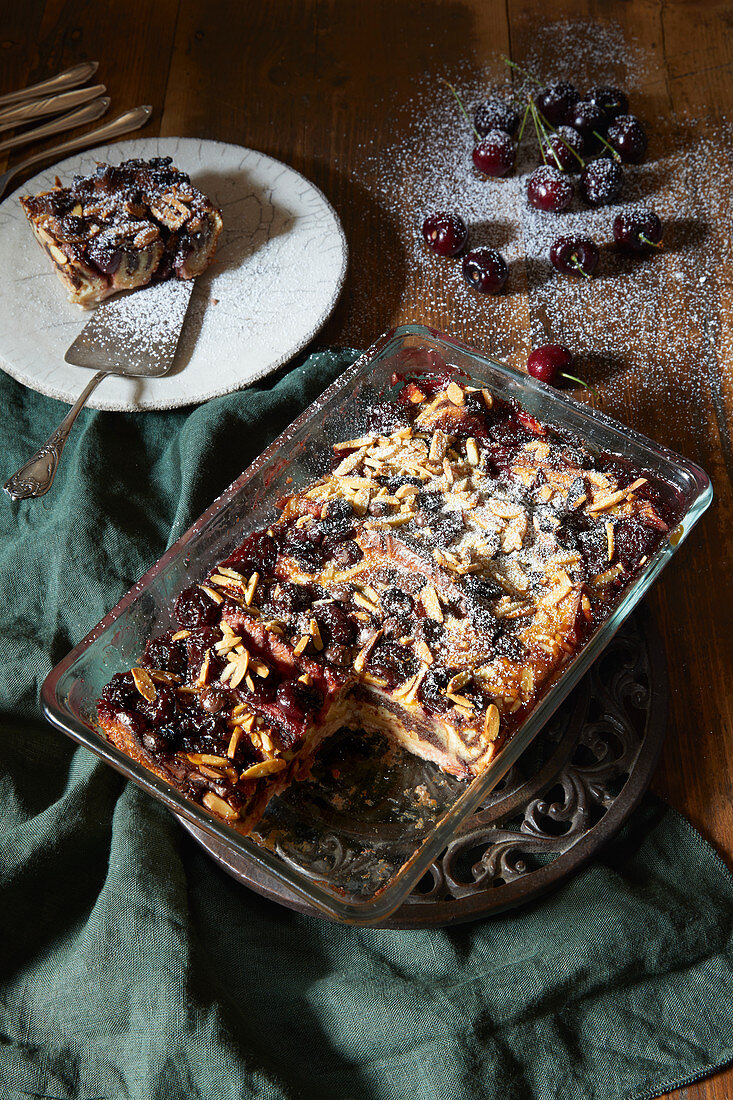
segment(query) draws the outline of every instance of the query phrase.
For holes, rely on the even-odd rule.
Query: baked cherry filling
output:
[[[669,486],[651,480],[620,458],[589,453],[578,440],[552,430],[521,409],[499,400],[434,360],[430,374],[393,379],[397,397],[372,409],[362,434],[334,444],[332,469],[319,480],[281,498],[270,526],[249,535],[215,568],[180,594],[173,609],[174,627],[149,640],[137,666],[112,678],[98,703],[99,722],[110,739],[187,795],[246,833],[256,825],[272,796],[306,773],[321,740],[345,724],[379,733],[457,776],[469,779],[483,770],[647,561],[674,524],[678,506]]]

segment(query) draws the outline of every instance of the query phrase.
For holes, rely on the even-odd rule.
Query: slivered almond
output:
[[[314,647],[317,651],[321,651],[324,647],[323,640],[320,631],[319,624],[315,618],[310,619],[309,627],[310,633],[313,640]]]
[[[409,691],[402,698],[403,705],[411,705],[416,701],[419,688],[429,669],[427,664],[425,664],[418,673],[415,681]]]
[[[378,606],[361,592],[355,591],[352,598],[353,602],[364,608],[373,614],[378,615],[380,614],[380,610]]]
[[[457,406],[462,406],[465,402],[465,395],[463,390],[456,382],[451,382],[446,388],[445,393],[451,402]]]
[[[270,673],[270,668],[265,662],[257,658],[251,657],[249,661],[249,668],[256,673],[257,676],[261,678],[267,678]]]
[[[643,485],[648,483],[646,478],[639,478],[630,485],[624,491],[627,496],[632,493]]]
[[[446,694],[452,694],[458,691],[471,681],[472,677],[472,672],[464,670],[454,675],[448,683],[446,687]]]
[[[455,693],[446,691],[446,697],[450,699],[453,703],[461,709],[469,711],[474,711],[474,704],[468,697]]]
[[[388,681],[380,677],[374,675],[366,671],[362,672],[362,680],[374,686],[380,687],[384,687],[388,686]]]
[[[197,686],[204,686],[207,682],[211,659],[211,653],[210,648],[207,648],[204,657],[199,674],[196,681]]]
[[[613,523],[609,520],[605,525],[607,539],[608,557],[608,561],[611,562],[613,558],[615,546],[614,529]]]
[[[224,800],[212,792],[206,792],[202,800],[204,804],[210,811],[227,820],[235,820],[239,818],[239,812],[232,807]]]
[[[434,657],[426,642],[422,638],[415,643],[415,653],[425,664],[430,665],[434,663]]]
[[[369,435],[354,439],[340,442],[333,445],[333,450],[337,452],[345,450],[351,450],[369,447],[376,443],[379,437],[375,435]]]
[[[310,635],[303,635],[295,645],[293,651],[296,656],[302,655],[311,640]]]
[[[217,568],[219,573],[239,582],[244,582],[244,578],[242,574],[229,567],[220,565]]]
[[[500,716],[498,708],[492,703],[487,708],[484,721],[484,736],[490,741],[494,741],[498,736],[500,725]]]
[[[173,685],[181,682],[181,676],[162,670],[150,670],[150,675],[154,683],[159,683],[165,685]]]
[[[454,475],[453,470],[449,461],[447,457],[443,459],[443,472],[446,480],[449,485],[453,485],[454,479]]]
[[[442,463],[446,453],[448,445],[448,437],[441,429],[437,429],[433,432],[428,455],[429,462]]]
[[[246,780],[257,779],[264,776],[282,771],[287,767],[287,761],[282,758],[276,758],[263,761],[256,764],[247,769],[240,774],[240,780]]]
[[[237,748],[243,734],[243,730],[241,724],[238,724],[233,731],[230,740],[227,750],[227,756],[229,759],[233,759],[236,753]]]
[[[353,452],[343,459],[334,472],[335,476],[340,477],[348,474],[360,464],[364,456],[365,450],[361,449]]]
[[[191,631],[183,629],[179,631],[172,635],[172,641],[176,641],[183,640],[190,637]]]
[[[480,457],[476,440],[472,437],[469,437],[466,442],[466,456],[471,466],[475,467],[479,465]]]
[[[595,498],[592,504],[589,505],[587,511],[591,513],[602,512],[614,507],[626,499],[627,490],[620,490],[607,496]]]
[[[310,686],[313,684],[313,680],[309,673],[307,672],[298,677],[298,682],[302,683],[306,686]]]
[[[251,605],[260,577],[259,573],[255,571],[249,579],[244,598],[247,606]]]
[[[133,667],[131,672],[135,685],[140,695],[149,702],[154,702],[157,694],[155,686],[149,673],[146,669],[138,667]]]
[[[382,628],[379,628],[367,641],[359,652],[354,660],[353,665],[355,672],[363,672],[366,660],[383,632]]]
[[[432,585],[426,585],[422,590],[420,594],[420,599],[426,612],[430,618],[441,623],[445,621],[442,608],[440,604],[436,590]]]
[[[419,490],[417,486],[409,484],[404,484],[399,487],[395,494],[396,498],[401,501],[408,497],[414,496],[418,494]]]
[[[240,577],[236,578],[236,579],[218,572],[211,574],[209,579],[212,584],[218,584],[228,589],[234,588],[237,589],[243,589],[244,585],[244,579]]]
[[[223,602],[223,596],[214,589],[207,585],[201,584],[198,587],[205,592],[215,603],[220,604]]]

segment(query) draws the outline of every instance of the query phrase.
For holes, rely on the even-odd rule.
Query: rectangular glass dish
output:
[[[713,498],[709,479],[699,467],[616,422],[604,414],[432,330],[411,324],[384,335],[270,446],[137,583],[91,633],[50,673],[41,690],[44,713],[51,723],[94,752],[178,814],[197,836],[207,836],[232,865],[250,861],[339,921],[367,924],[384,919],[398,907],[463,824],[521,755],[640,600]],[[333,443],[362,436],[370,409],[394,397],[397,376],[414,378],[444,371],[446,363],[464,383],[489,389],[495,397],[518,405],[532,418],[580,441],[592,455],[617,456],[665,486],[673,499],[677,524],[645,562],[609,614],[562,667],[523,722],[482,773],[468,782],[445,774],[433,764],[395,748],[387,750],[372,734],[359,741],[350,735],[324,743],[324,763],[306,783],[296,783],[272,801],[252,836],[244,836],[108,742],[97,724],[96,703],[109,679],[137,664],[149,638],[170,628],[175,597],[227,557],[246,536],[274,521],[277,499],[296,492],[330,471]]]

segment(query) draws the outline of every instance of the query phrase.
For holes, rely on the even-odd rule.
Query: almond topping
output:
[[[230,740],[227,750],[227,757],[232,760],[236,754],[236,750],[241,739],[243,732],[242,726],[238,724],[233,731]]]
[[[141,696],[151,703],[155,701],[157,693],[152,679],[147,669],[136,667],[130,670],[136,687]]]
[[[263,761],[256,764],[247,769],[240,774],[240,780],[246,780],[257,779],[264,776],[282,771],[287,767],[287,761],[282,758],[276,758]]]
[[[602,497],[595,498],[592,504],[588,506],[588,512],[593,513],[605,511],[614,507],[626,499],[627,490],[620,490],[612,494]]]
[[[212,792],[206,792],[202,800],[204,804],[210,811],[227,820],[236,820],[239,816],[239,812],[221,798]]]
[[[445,392],[450,401],[457,406],[462,406],[465,402],[465,395],[463,390],[456,382],[451,382],[446,388]]]
[[[490,741],[494,741],[498,737],[500,726],[500,715],[497,706],[492,703],[487,709],[484,722],[484,735]]]
[[[369,639],[357,655],[353,663],[354,670],[357,672],[363,672],[366,660],[383,632],[382,628],[379,628]]]
[[[296,656],[300,656],[306,649],[311,639],[310,635],[303,635],[294,647],[293,651]]]
[[[209,586],[200,583],[199,588],[205,592],[216,604],[221,604],[223,601],[223,596],[218,592]]]
[[[313,640],[314,648],[318,651],[323,650],[324,645],[317,620],[311,617],[309,627],[311,636]]]
[[[259,573],[255,571],[251,576],[248,583],[244,598],[247,606],[251,605],[260,577]]]
[[[427,585],[422,590],[419,597],[428,616],[433,619],[441,623],[444,622],[444,615],[437,594],[436,589],[431,585]]]
[[[190,637],[191,631],[184,629],[179,631],[172,635],[172,641],[176,641],[183,640]]]
[[[615,546],[614,531],[614,524],[609,520],[605,525],[607,539],[608,555],[608,561],[611,562],[613,558]]]

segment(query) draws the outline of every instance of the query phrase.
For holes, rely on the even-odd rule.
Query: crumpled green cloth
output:
[[[460,927],[407,932],[349,928],[294,914],[249,892],[218,869],[161,806],[42,721],[36,700],[43,677],[231,480],[355,355],[344,351],[316,353],[281,377],[188,411],[131,415],[85,412],[74,432],[53,491],[41,501],[14,504],[0,499],[0,724],[0,1099],[51,1097],[61,1100],[211,1100],[305,1098],[328,1100],[601,1100],[651,1096],[714,1069],[733,1057],[733,884],[720,859],[684,820],[651,798],[596,860],[556,893],[519,911]],[[60,419],[64,407],[0,376],[2,481],[33,451]]]

